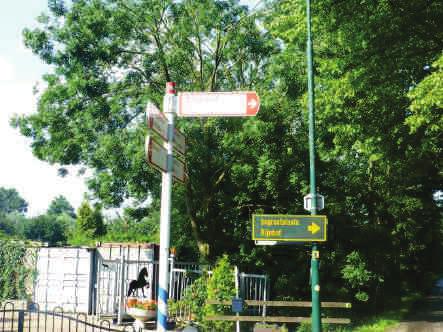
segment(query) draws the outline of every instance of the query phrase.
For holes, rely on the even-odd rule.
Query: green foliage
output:
[[[186,290],[184,297],[179,301],[168,304],[171,311],[183,310],[191,312],[191,320],[197,323],[205,331],[229,331],[234,326],[232,322],[219,322],[206,320],[205,317],[218,314],[222,314],[230,312],[230,308],[222,305],[209,305],[205,303],[207,299],[226,301],[232,299],[236,294],[235,290],[234,271],[233,266],[229,263],[228,256],[224,254],[216,263],[210,275],[205,270]]]
[[[235,286],[234,268],[230,263],[227,255],[223,255],[217,262],[207,283],[207,299],[211,299],[223,301],[230,300],[236,295]],[[226,321],[206,321],[204,325],[208,331],[231,331],[235,323]],[[205,316],[219,315],[229,313],[231,312],[231,308],[223,305],[211,305],[207,304],[204,309]]]
[[[157,212],[154,215],[143,218],[139,221],[127,218],[115,219],[110,222],[107,226],[107,230],[106,235],[102,239],[103,241],[110,242],[136,242],[159,243],[159,217]]]
[[[25,44],[44,61],[52,65],[55,71],[44,76],[47,86],[40,96],[37,113],[13,120],[23,135],[31,138],[33,154],[51,163],[86,165],[95,172],[87,185],[105,206],[118,206],[129,197],[144,202],[149,196],[156,203],[159,196],[159,175],[145,163],[143,142],[146,131],[142,113],[147,100],[160,104],[165,81],[176,81],[181,91],[257,90],[262,99],[258,117],[245,119],[216,118],[195,120],[178,119],[177,125],[188,137],[187,164],[190,180],[183,186],[175,185],[173,191],[173,242],[189,253],[200,252],[202,260],[213,262],[226,251],[237,264],[254,271],[267,269],[279,296],[305,297],[309,295],[308,255],[299,247],[256,247],[250,239],[250,217],[253,212],[304,214],[301,197],[308,192],[308,173],[305,40],[306,36],[305,2],[297,0],[269,1],[265,12],[247,18],[248,10],[236,1],[121,1],[77,1],[65,8],[58,2],[51,3],[49,15],[40,17],[38,29],[24,31]],[[327,200],[326,213],[336,235],[322,250],[322,274],[329,276],[322,290],[322,297],[358,298],[381,311],[385,297],[415,288],[424,289],[434,273],[443,269],[440,258],[442,251],[441,212],[432,199],[432,192],[441,188],[441,51],[443,47],[443,8],[438,1],[398,1],[322,0],[313,3],[313,24],[316,80],[317,184]],[[117,221],[112,236],[125,227],[146,227],[154,233],[155,217],[151,209],[132,219]],[[84,219],[80,228],[90,237],[96,236],[97,228]],[[434,62],[430,70],[422,68]]]
[[[0,186],[0,217],[3,215],[15,212],[19,213],[24,214],[27,210],[28,203],[23,199],[15,189],[7,189]]]
[[[438,130],[440,90],[437,80],[441,73],[436,62],[430,73],[422,67],[441,57],[443,30],[443,8],[437,2],[413,1],[399,1],[394,4],[385,0],[371,2],[326,0],[313,3],[313,27],[316,77],[317,181],[320,190],[327,198],[326,213],[336,235],[323,251],[322,274],[328,275],[328,281],[323,288],[322,296],[356,297],[367,301],[366,310],[372,305],[377,310],[383,310],[383,299],[417,287],[425,290],[430,271],[441,270],[441,264],[431,256],[441,251],[441,216],[431,197],[433,191],[441,187],[441,150],[435,147],[442,138],[430,128]],[[306,110],[305,44],[306,36],[305,4],[300,0],[273,1],[269,6],[270,13],[266,21],[266,29],[283,45],[271,68],[272,76],[280,78],[281,99],[288,98],[299,108]],[[416,131],[410,130],[420,120],[414,116],[424,114],[427,108],[436,110],[428,122]],[[306,111],[294,118],[295,129],[305,131],[299,123],[306,121]],[[435,85],[424,87],[433,78]],[[418,30],[433,33],[423,35]],[[413,101],[409,111],[410,97]]]
[[[421,140],[421,153],[427,153],[431,152],[436,155],[442,155],[441,133],[443,129],[443,54],[427,69],[431,72],[426,77],[410,90],[408,96],[411,101],[410,108],[411,114],[406,118],[405,122],[409,127],[411,132],[415,134],[417,138]],[[442,158],[437,158],[435,162],[438,168],[442,170]],[[436,189],[441,189],[441,187],[436,187]]]
[[[26,46],[56,68],[55,72],[44,76],[47,86],[40,99],[37,114],[17,118],[13,122],[25,136],[31,137],[33,153],[41,159],[62,164],[84,164],[95,171],[88,184],[91,191],[107,206],[117,206],[129,197],[145,202],[149,194],[156,199],[159,195],[159,175],[145,163],[143,141],[146,133],[143,111],[147,100],[159,103],[164,91],[164,81],[176,81],[181,90],[214,90],[249,89],[263,79],[264,69],[268,64],[268,57],[274,50],[274,43],[256,23],[257,15],[247,17],[248,9],[235,0],[221,1],[110,1],[101,0],[93,2],[76,2],[63,10],[51,9],[50,14],[40,18],[40,26],[33,30],[27,29],[23,32]],[[241,159],[228,147],[239,142],[238,150],[242,151],[245,143],[250,144],[248,135],[240,135],[240,142],[233,141],[243,129],[242,122],[235,119],[209,119],[198,122],[179,121],[178,125],[188,137],[189,147],[188,161],[191,180],[184,190],[178,190],[177,199],[181,201],[179,212],[187,217],[185,221],[205,258],[214,259],[222,253],[226,240],[219,228],[223,225],[228,228],[241,221],[242,233],[246,228],[246,219],[220,215],[222,211],[230,210],[238,205],[249,206],[251,199],[230,200],[224,193],[234,193],[245,184],[230,178],[230,168],[235,164],[242,165],[247,154],[243,152]],[[244,130],[257,132],[253,120]],[[267,167],[263,159],[263,174]],[[191,251],[196,246],[188,246],[187,251]]]
[[[202,275],[196,275],[193,283],[187,288],[185,293],[182,299],[176,302],[168,302],[168,307],[171,312],[179,312],[179,311],[191,313],[190,320],[199,323],[199,325],[203,326],[204,319],[205,315],[205,303],[207,299],[207,289],[209,277],[207,271],[203,271]]]
[[[2,215],[0,213],[0,229],[3,233],[11,236],[22,237],[24,233],[24,227],[27,220],[25,216],[24,217],[22,213],[16,212],[6,214]]]
[[[84,245],[93,245],[95,241],[106,234],[106,228],[103,217],[101,213],[101,209],[100,205],[96,205],[93,209],[85,199],[80,206],[77,211],[77,218],[74,225],[70,228],[68,236],[68,243],[75,246]]]
[[[51,245],[61,245],[65,244],[69,233],[73,231],[74,221],[72,217],[73,209],[63,196],[57,197],[50,205],[46,214],[31,218],[26,218],[23,214],[26,209],[27,203],[18,196],[14,190],[9,190],[10,196],[8,207],[8,213],[0,213],[0,230],[10,238],[36,240],[35,241],[47,242]]]
[[[361,289],[369,287],[375,278],[374,274],[367,270],[365,261],[357,251],[354,251],[348,255],[346,259],[346,264],[342,269],[342,274],[343,278],[351,288],[356,289],[357,293],[355,294],[355,298],[360,301],[368,301],[369,297],[368,293]]]
[[[77,213],[76,230],[81,233],[85,234],[87,236],[91,237],[95,237],[103,235],[106,233],[106,230],[101,212],[101,207],[97,204],[93,209],[86,200],[80,206]]]
[[[26,248],[23,242],[17,241],[0,240],[0,300],[11,299],[26,299],[26,286],[32,285],[35,271],[28,266],[32,266],[32,254],[26,250]],[[25,259],[28,263],[28,265],[25,264]]]
[[[48,244],[52,246],[57,245],[61,245],[66,243],[68,230],[70,226],[68,223],[69,221],[63,219],[63,217],[59,218],[55,216],[51,215],[41,215],[27,220],[24,229],[24,236],[28,239],[34,240],[42,242],[48,242]]]
[[[57,197],[51,202],[49,208],[48,206],[47,214],[56,216],[64,214],[66,214],[72,218],[76,218],[75,211],[74,213],[74,209],[72,206],[64,196],[61,195]]]

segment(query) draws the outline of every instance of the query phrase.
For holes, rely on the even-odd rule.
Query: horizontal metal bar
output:
[[[214,316],[210,316],[206,317],[206,320],[213,321],[235,321],[256,322],[260,322],[293,323],[310,322],[312,318],[308,317],[294,317],[276,316],[272,317],[268,316],[228,316],[216,315]],[[337,324],[348,324],[351,322],[350,319],[344,318],[322,318],[322,323]]]
[[[43,311],[38,311],[20,310],[16,309],[14,310],[0,310],[1,313],[16,312],[22,311],[23,312],[28,315],[29,314],[34,314],[41,315],[38,317],[43,317],[43,315],[51,317],[57,317],[63,319],[61,320],[66,319],[70,321],[82,324],[86,326],[101,329],[106,331],[117,332],[121,332],[121,330],[115,329],[113,328],[109,328],[92,323],[88,322],[85,320],[80,319],[70,316],[70,313],[66,313],[61,311],[57,312]]]
[[[240,274],[241,277],[247,277],[258,278],[263,279],[267,278],[267,276],[262,274],[261,275],[257,274],[250,274],[242,272]]]
[[[245,303],[250,306],[262,306],[264,305],[272,307],[311,307],[312,302],[306,301],[268,301],[248,300],[244,300]],[[321,302],[321,307],[328,308],[345,308],[347,309],[352,308],[352,304],[343,302]],[[206,301],[207,304],[224,305],[230,305],[233,303],[229,300],[223,301],[210,299]]]
[[[202,274],[203,272],[199,270],[190,270],[178,268],[173,268],[172,271],[174,272],[187,273],[191,273]]]

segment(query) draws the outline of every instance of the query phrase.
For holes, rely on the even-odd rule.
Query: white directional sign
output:
[[[162,145],[157,142],[149,136],[147,136],[145,146],[147,157],[148,162],[156,168],[163,172],[167,172],[167,150],[162,147]],[[179,159],[174,158],[173,163],[173,177],[179,181],[184,182],[186,178],[186,171],[185,164]]]
[[[178,93],[177,115],[181,117],[227,117],[250,116],[254,116],[259,112],[260,102],[258,95],[253,91],[251,92],[186,92]]]
[[[167,135],[168,127],[168,123],[166,118],[162,112],[153,104],[149,102],[147,105],[146,111],[148,126],[149,130],[150,129],[156,134],[166,141],[168,139]],[[173,146],[176,151],[182,154],[184,154],[186,150],[186,139],[184,135],[176,129],[174,131],[174,144]]]

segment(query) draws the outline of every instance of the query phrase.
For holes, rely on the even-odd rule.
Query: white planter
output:
[[[135,319],[142,322],[146,322],[146,321],[154,319],[156,316],[156,311],[154,310],[148,310],[137,308],[128,308],[126,313]]]

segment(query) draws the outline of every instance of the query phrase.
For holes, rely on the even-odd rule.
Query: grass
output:
[[[356,332],[382,332],[389,328],[393,327],[399,324],[402,319],[409,313],[414,303],[422,297],[422,295],[418,293],[413,293],[406,296],[402,296],[395,306],[391,309],[383,313],[369,319],[365,319],[361,321],[356,321],[352,330]]]

